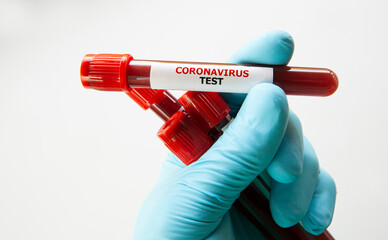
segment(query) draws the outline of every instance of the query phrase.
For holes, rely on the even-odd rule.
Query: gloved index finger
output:
[[[286,65],[290,60],[292,56],[294,49],[294,42],[292,37],[286,32],[278,30],[273,30],[259,36],[253,39],[249,42],[243,46],[230,58],[228,62],[238,64],[251,63],[273,65]]]
[[[253,39],[242,47],[229,59],[228,63],[245,64],[256,64],[279,65],[286,65],[290,60],[292,56],[294,49],[294,42],[291,36],[286,32],[278,30],[273,30],[275,31],[270,31]],[[220,94],[231,108],[231,115],[235,116],[239,109],[247,94],[225,93]]]

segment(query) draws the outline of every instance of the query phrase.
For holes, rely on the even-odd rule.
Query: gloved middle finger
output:
[[[267,170],[269,174],[272,178],[278,182],[283,183],[290,183],[294,181],[299,177],[302,172],[303,168],[303,138],[302,127],[300,122],[297,116],[293,112],[289,112],[289,118],[287,128],[285,134],[281,143],[274,158],[268,167]]]

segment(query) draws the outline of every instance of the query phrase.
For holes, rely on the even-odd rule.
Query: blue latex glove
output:
[[[267,172],[272,179],[271,186],[270,207],[275,222],[285,228],[301,222],[306,230],[313,234],[321,234],[329,225],[333,215],[336,191],[334,181],[325,171],[319,169],[318,160],[312,147],[303,136],[299,119],[288,108],[287,100],[283,91],[274,84],[257,84],[247,95],[239,94],[226,94],[222,95],[232,109],[232,114],[238,113],[235,119],[223,135],[198,161],[186,167],[171,153],[165,162],[158,182],[140,210],[134,234],[134,239],[265,239],[259,231],[236,209],[232,205],[246,187],[261,173]],[[281,31],[271,31],[253,40],[239,50],[229,61],[237,63],[287,64],[292,55],[294,46],[292,38],[286,33]]]

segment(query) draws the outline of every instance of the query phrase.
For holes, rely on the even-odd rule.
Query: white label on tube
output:
[[[247,93],[256,83],[266,82],[273,83],[273,69],[269,67],[255,67],[236,65],[223,65],[201,64],[177,63],[171,63],[157,62],[151,64],[150,82],[151,88],[156,89],[184,90],[197,91],[222,92]]]

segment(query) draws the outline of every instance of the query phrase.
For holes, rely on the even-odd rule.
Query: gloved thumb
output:
[[[274,157],[284,135],[288,119],[288,103],[284,92],[278,87],[272,84],[263,83],[257,85],[251,89],[240,110],[236,118],[230,125],[221,138],[197,161],[186,168],[180,179],[187,186],[211,197],[212,205],[219,206],[221,211],[227,211],[245,188],[263,171],[264,171]]]

